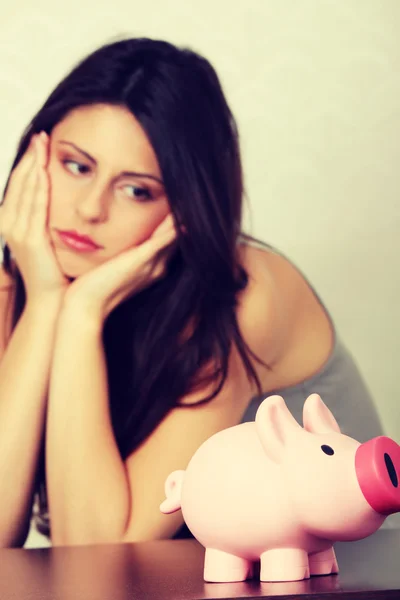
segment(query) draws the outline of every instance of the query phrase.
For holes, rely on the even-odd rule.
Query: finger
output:
[[[13,197],[16,192],[17,197],[22,185],[31,168],[34,163],[35,158],[34,141],[36,136],[32,136],[30,143],[24,154],[18,164],[14,169],[11,174],[9,181],[6,196],[8,197],[12,195]]]
[[[162,233],[169,230],[171,227],[174,227],[174,220],[173,216],[170,212],[163,220],[159,226],[155,229],[152,235],[153,236],[157,236]]]
[[[39,164],[37,167],[37,186],[35,192],[35,194],[30,207],[29,222],[29,231],[33,238],[37,239],[46,235],[47,231],[48,212],[50,187],[48,174],[43,166]]]
[[[176,237],[176,233],[173,229],[160,235],[156,238],[151,238],[147,240],[140,245],[130,249],[119,255],[114,259],[113,274],[117,278],[124,274],[131,274],[133,268],[145,269],[144,276],[146,278],[158,264],[163,262],[162,257],[154,263],[154,259],[159,251],[168,246]]]
[[[47,137],[45,133],[41,132],[36,141],[36,168],[37,174],[36,187],[29,207],[27,207],[27,215],[29,219],[29,231],[31,236],[36,239],[41,238],[46,235],[46,229],[48,213],[49,189],[49,177],[45,167],[47,162],[48,148]]]
[[[161,263],[161,260],[151,271],[151,276],[153,280],[161,278],[165,273],[166,271],[166,262],[164,259]]]
[[[168,229],[167,229],[158,235],[157,236],[154,240],[154,244],[155,244],[160,248],[162,248],[166,246],[171,243],[171,242],[177,238],[177,232],[176,227],[172,226]]]
[[[166,260],[165,257],[163,259],[156,262],[152,261],[145,261],[140,269],[139,273],[135,275],[135,286],[131,293],[136,293],[141,289],[148,286],[153,281],[160,279],[166,273]],[[121,290],[123,296],[125,296],[127,291],[131,290],[132,286],[132,264],[126,264],[121,270],[124,276],[125,282]],[[113,275],[120,277],[118,273],[118,269],[114,269]]]
[[[38,160],[40,167],[46,167],[48,161],[49,139],[46,133],[43,130],[39,135],[37,139]]]
[[[1,228],[8,231],[12,227],[18,213],[18,207],[20,198],[26,182],[32,170],[35,160],[35,155],[32,147],[30,148],[23,157],[20,162],[11,175],[3,202],[1,211],[2,219]]]
[[[174,241],[177,237],[177,233],[175,227],[169,225],[169,228],[165,227],[165,229],[156,235],[154,235],[139,246],[137,248],[142,258],[147,259],[151,258],[159,251]]]
[[[35,155],[35,160],[30,171],[27,175],[17,204],[16,205],[16,213],[13,224],[13,234],[16,239],[23,239],[28,232],[32,206],[35,201],[39,186],[39,181],[37,159]]]

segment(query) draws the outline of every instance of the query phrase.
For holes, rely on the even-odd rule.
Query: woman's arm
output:
[[[219,430],[238,424],[254,391],[249,382],[237,351],[233,349],[230,358],[227,380],[219,395],[208,404],[190,408],[176,408],[164,419],[148,439],[123,462],[119,455],[110,420],[105,362],[101,336],[102,322],[76,306],[64,309],[59,322],[54,360],[51,374],[47,428],[46,464],[49,507],[52,526],[53,545],[86,544],[108,542],[145,540],[171,537],[182,523],[181,512],[168,516],[160,513],[159,506],[164,498],[164,485],[167,475],[173,470],[185,468],[193,454],[204,441]],[[239,322],[246,342],[268,363],[280,342],[272,344],[273,336],[270,332],[277,319],[277,309],[273,293],[268,293],[272,284],[268,281],[262,290],[259,285],[249,285],[238,311]],[[183,402],[193,403],[210,391],[206,388],[188,396]]]
[[[69,314],[60,319],[50,384],[49,403],[46,434],[46,465],[48,498],[53,545],[68,545],[102,543],[172,536],[182,522],[181,515],[161,515],[159,505],[163,499],[164,481],[171,470],[185,468],[192,455],[203,441],[218,430],[238,423],[252,394],[238,357],[231,361],[230,374],[222,392],[209,405],[172,411],[145,443],[124,462],[120,458],[110,420],[105,362],[101,336],[101,328],[88,317]],[[196,395],[201,396],[208,391],[203,390]]]
[[[34,484],[37,467],[38,455],[43,434],[46,408],[46,398],[56,323],[61,303],[59,296],[48,297],[39,304],[33,303],[27,305],[8,343],[0,364],[0,547],[23,546],[29,528]]]
[[[70,282],[61,271],[49,238],[48,223],[50,196],[50,183],[46,168],[48,157],[48,137],[43,132],[42,136],[32,135],[30,146],[12,173],[0,209],[0,234],[6,243],[24,283],[26,299],[24,311],[14,331],[0,365],[0,546],[22,545],[28,530],[36,468],[44,428],[46,399],[56,323],[63,298]],[[14,283],[2,267],[0,274],[0,288]],[[3,350],[7,335],[2,335]],[[4,313],[0,319],[5,322]]]
[[[48,503],[51,522],[51,535],[53,545],[107,542],[119,540],[123,536],[130,511],[131,500],[126,468],[119,455],[110,420],[105,359],[102,341],[102,324],[100,319],[92,319],[88,313],[63,309],[57,329],[57,337],[50,381],[46,434],[46,476]]]

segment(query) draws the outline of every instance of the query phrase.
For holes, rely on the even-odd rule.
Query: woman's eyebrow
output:
[[[146,173],[142,173],[129,171],[124,171],[119,174],[119,176],[124,176],[129,177],[129,176],[145,178],[149,178],[154,180],[163,185],[163,181],[154,175]],[[71,146],[77,151],[84,155],[89,161],[96,165],[97,165],[97,161],[88,153],[73,143],[65,140],[60,140],[58,144],[62,144]]]

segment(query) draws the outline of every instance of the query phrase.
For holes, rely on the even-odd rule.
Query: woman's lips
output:
[[[75,251],[82,252],[94,252],[102,247],[86,236],[80,236],[77,232],[71,231],[66,231],[56,230],[59,237],[65,246]]]

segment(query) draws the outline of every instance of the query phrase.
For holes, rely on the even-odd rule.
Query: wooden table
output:
[[[388,599],[400,599],[400,530],[381,530],[369,538],[358,542],[340,543],[335,546],[340,568],[340,575],[316,577],[304,581],[285,583],[267,583],[254,580],[237,583],[205,583],[202,577],[204,549],[194,540],[180,540],[114,545],[87,546],[32,550],[12,549],[0,549],[0,600],[163,600],[249,598],[282,598],[321,599],[326,600],[344,598],[353,600]]]

